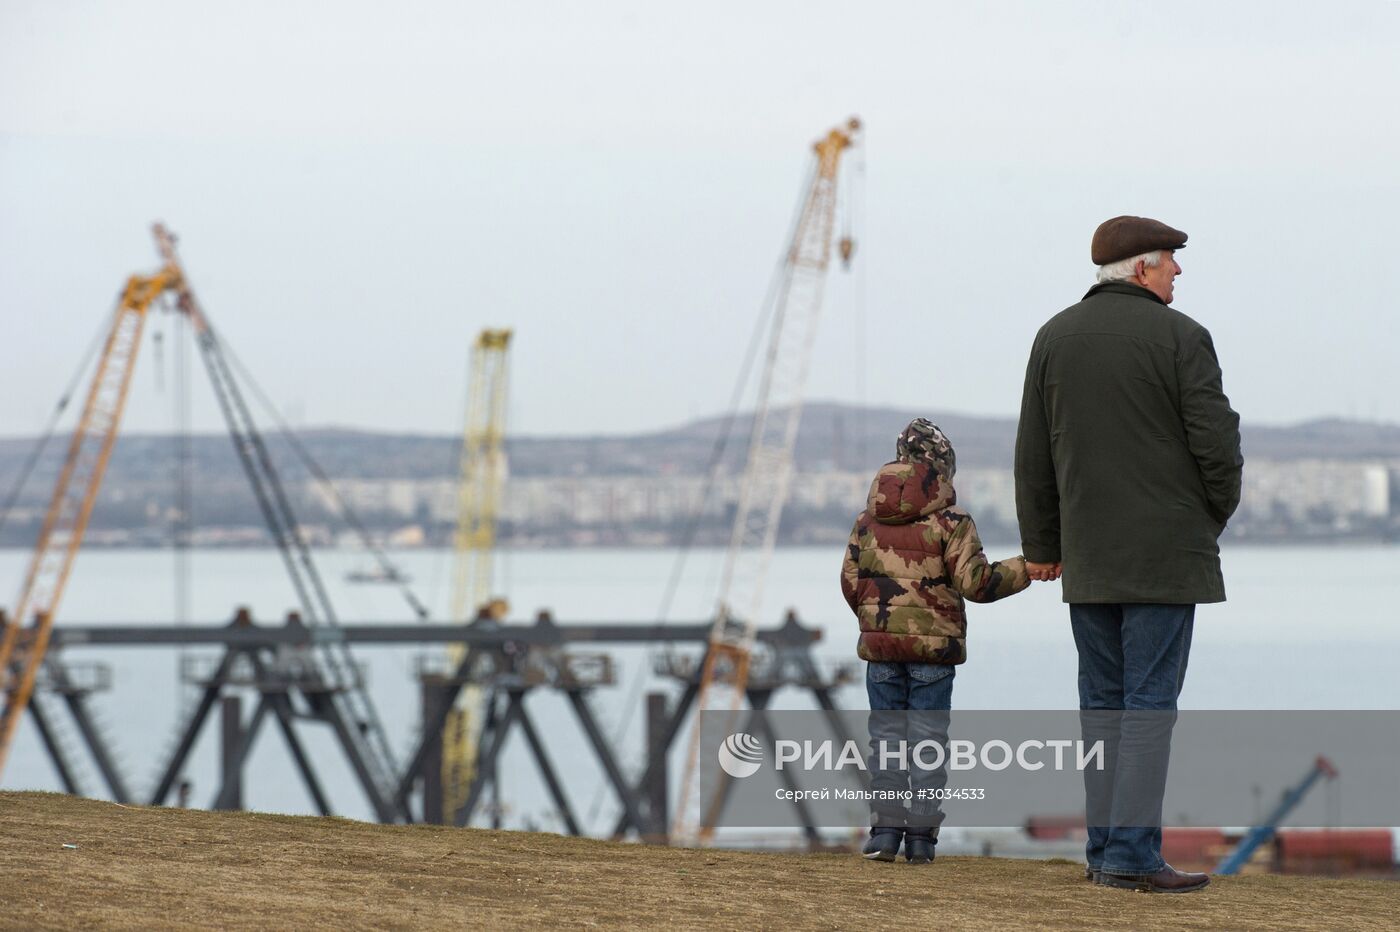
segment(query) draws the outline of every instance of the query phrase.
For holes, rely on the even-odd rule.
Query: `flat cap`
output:
[[[1091,241],[1091,260],[1096,265],[1104,265],[1158,250],[1175,250],[1184,248],[1188,235],[1154,219],[1132,216],[1119,216],[1106,221],[1097,228]]]

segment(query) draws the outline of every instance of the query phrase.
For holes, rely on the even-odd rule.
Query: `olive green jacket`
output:
[[[1222,389],[1221,370],[1207,329],[1169,307],[1149,290],[1123,282],[1093,286],[1082,301],[1050,319],[1036,335],[1027,368],[1015,454],[1016,500],[1023,548],[1027,561],[1063,564],[1064,602],[1206,603],[1225,601],[1217,540],[1240,500],[1242,464],[1238,419]]]

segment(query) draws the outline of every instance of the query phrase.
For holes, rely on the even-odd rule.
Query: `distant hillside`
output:
[[[923,415],[941,426],[957,448],[959,464],[984,468],[1010,468],[1013,460],[1017,421],[1016,417],[986,417],[916,409],[864,408],[828,403],[817,403],[806,406],[798,439],[797,459],[800,467],[834,463],[849,469],[892,458],[896,434],[912,419]],[[1242,426],[1242,440],[1245,456],[1271,460],[1326,459],[1400,459],[1400,425],[1326,418],[1288,426]],[[681,427],[674,434],[713,438],[720,420],[712,419]],[[746,417],[742,423],[746,428],[752,421]]]
[[[913,417],[926,415],[941,425],[957,447],[960,465],[979,468],[1010,468],[1017,422],[1011,417],[983,417],[926,410],[858,407],[822,402],[805,407],[796,450],[797,468],[802,471],[867,470],[891,457],[896,434]],[[661,431],[615,436],[539,437],[515,436],[507,444],[512,475],[524,477],[546,476],[694,474],[705,472],[727,420],[708,418]],[[411,435],[324,428],[307,430],[298,436],[331,477],[428,479],[455,475],[460,439],[451,435]],[[1289,426],[1244,426],[1245,456],[1271,460],[1380,458],[1400,460],[1400,426],[1334,419]],[[169,436],[136,434],[121,437],[109,468],[109,482],[135,488],[170,485],[175,463],[175,440]],[[216,487],[243,481],[229,439],[222,435],[201,435],[190,438],[191,465],[201,485]],[[34,438],[0,439],[0,492],[8,490],[34,446]],[[746,415],[736,418],[724,459],[731,470],[738,471],[753,419]],[[42,488],[56,474],[65,446],[64,437],[53,438],[34,476]],[[287,478],[300,481],[306,474],[285,442],[270,434],[269,443]]]

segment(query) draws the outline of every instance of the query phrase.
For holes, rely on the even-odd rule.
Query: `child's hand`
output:
[[[1039,563],[1027,561],[1026,566],[1029,577],[1035,581],[1054,581],[1059,579],[1062,573],[1062,563]]]

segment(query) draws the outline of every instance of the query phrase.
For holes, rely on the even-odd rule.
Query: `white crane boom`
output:
[[[813,145],[816,162],[781,272],[764,370],[759,389],[740,495],[696,702],[698,712],[722,710],[737,714],[747,685],[750,658],[763,605],[764,587],[792,474],[793,451],[802,412],[804,391],[831,258],[837,199],[838,172],[843,153],[855,143],[861,123],[853,118],[843,127],[833,129]],[[700,720],[697,714],[672,831],[673,840],[684,845],[709,838],[723,797],[722,785],[700,800],[698,775]],[[849,260],[850,242],[841,242],[842,257]]]

